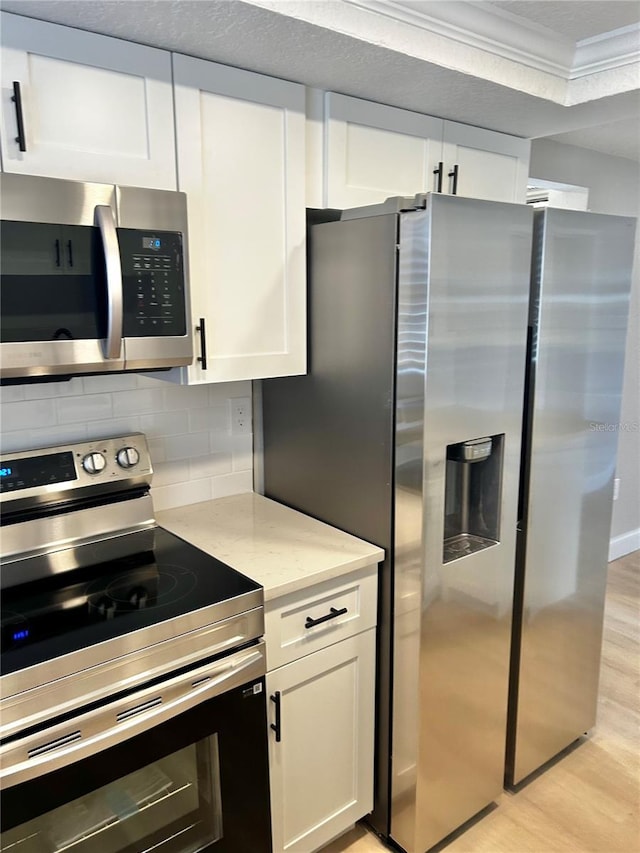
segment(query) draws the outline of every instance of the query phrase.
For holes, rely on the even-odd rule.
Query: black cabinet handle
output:
[[[458,164],[454,164],[452,171],[448,172],[448,177],[453,178],[452,189],[452,194],[455,195],[457,194],[458,172],[459,167]]]
[[[60,268],[61,264],[60,240],[58,239],[55,240],[56,262],[56,267]]]
[[[311,617],[307,617],[305,623],[305,628],[310,628],[347,613],[348,609],[345,607],[338,609],[330,606],[330,612],[324,616],[314,619]]]
[[[270,700],[275,704],[275,723],[271,723],[270,727],[275,733],[275,742],[281,742],[281,695],[280,691],[276,691],[275,694],[270,696]]]
[[[433,170],[433,174],[438,176],[436,192],[440,193],[442,192],[443,172],[443,163],[444,162],[440,161],[437,168]]]
[[[67,243],[68,262],[70,267],[73,267],[73,254],[72,243],[70,239]]]
[[[26,139],[24,125],[24,121],[20,83],[17,81],[13,81],[13,91],[14,93],[11,99],[15,104],[17,127],[18,136],[14,139],[18,143],[20,152],[26,152]]]
[[[205,318],[200,318],[199,323],[196,327],[196,331],[200,332],[201,350],[201,355],[197,357],[197,361],[200,362],[203,370],[207,369],[206,335]]]

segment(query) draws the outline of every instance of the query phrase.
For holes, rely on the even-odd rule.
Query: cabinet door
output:
[[[164,189],[176,189],[174,125],[170,53],[161,50],[2,12],[2,163],[4,171],[76,180],[112,183]],[[26,151],[21,151],[18,141],[17,104],[13,101],[14,81],[20,85]]]
[[[531,141],[454,122],[444,121],[444,133],[443,161],[445,165],[444,192],[452,193],[454,188],[454,170],[457,166],[457,194],[489,200],[525,203]]]
[[[196,327],[204,317],[206,332],[206,368],[201,360],[185,372],[188,383],[248,379],[304,373],[306,369],[305,199],[305,93],[301,85],[174,54],[179,189],[187,192],[189,223],[189,250],[192,311]]]
[[[373,758],[375,659],[375,629],[371,629],[267,673],[269,704],[269,722],[275,725],[279,701],[279,743],[275,731],[269,730],[271,794],[274,853],[311,853],[372,810],[373,804]]]
[[[326,158],[325,168],[326,188],[325,202],[327,207],[345,208],[382,202],[390,196],[412,196],[417,193],[438,190],[438,176],[434,173],[441,158],[443,120],[404,110],[327,92],[325,106]]]

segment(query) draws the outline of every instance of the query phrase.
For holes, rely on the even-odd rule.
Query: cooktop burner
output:
[[[258,584],[216,559],[162,528],[155,528],[153,549],[105,562],[100,560],[100,543],[89,546],[96,550],[96,562],[93,566],[13,587],[3,592],[0,610],[2,637],[1,669],[4,675],[176,617],[260,589]]]

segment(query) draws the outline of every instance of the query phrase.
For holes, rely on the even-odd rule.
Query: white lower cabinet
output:
[[[373,809],[375,655],[377,566],[371,566],[344,578],[320,584],[297,595],[289,595],[270,606],[267,602],[266,625],[270,781],[274,853],[313,853]],[[272,662],[291,661],[271,669]]]
[[[279,668],[267,674],[270,719],[269,748],[274,853],[312,853],[367,813],[373,808],[373,757],[375,661],[375,628]]]

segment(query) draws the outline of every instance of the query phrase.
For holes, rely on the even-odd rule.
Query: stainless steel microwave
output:
[[[186,263],[187,213],[184,193],[78,182],[4,173],[0,178],[2,220],[0,231],[0,380],[25,381],[81,374],[161,369],[190,364],[193,356]]]

